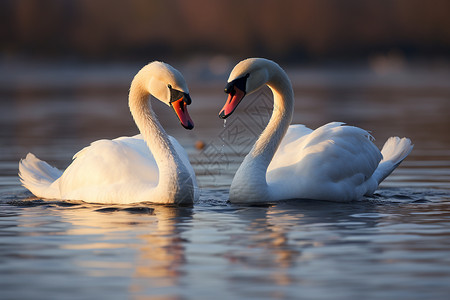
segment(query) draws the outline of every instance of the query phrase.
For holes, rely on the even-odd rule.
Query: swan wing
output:
[[[99,140],[75,154],[74,159],[70,166],[66,169],[60,179],[53,184],[59,184],[62,199],[83,199],[94,202],[98,201],[102,198],[115,193],[119,196],[120,193],[129,194],[133,194],[144,186],[148,187],[157,184],[158,180],[158,168],[155,160],[147,145],[140,135],[130,137],[122,137],[112,140]],[[100,193],[105,196],[96,195]]]
[[[288,165],[291,163],[289,159],[287,159],[291,152],[298,152],[298,145],[314,131],[304,125],[299,124],[295,124],[289,126],[287,131],[280,144],[272,160],[268,170],[272,167],[280,167],[287,164]]]
[[[288,141],[283,141],[268,168],[267,181],[270,191],[285,199],[303,198],[339,201],[347,201],[360,198],[370,189],[375,189],[377,185],[376,181],[371,178],[382,157],[381,153],[371,140],[371,135],[365,130],[351,126],[346,126],[342,123],[332,122],[308,133],[305,128],[298,129],[298,137],[290,136]]]

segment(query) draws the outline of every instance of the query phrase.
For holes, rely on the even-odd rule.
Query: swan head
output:
[[[156,61],[151,63],[144,68],[149,76],[147,83],[147,89],[150,94],[162,102],[173,108],[182,126],[187,129],[191,129],[194,127],[194,123],[188,113],[187,106],[192,102],[190,97],[188,88],[183,76],[180,72],[168,64]]]
[[[266,84],[269,79],[269,72],[267,66],[269,64],[273,64],[273,62],[269,60],[261,58],[250,58],[240,62],[233,68],[224,91],[228,94],[228,99],[219,114],[219,118],[225,119],[232,114],[238,105],[242,100],[246,94],[249,94],[257,90]]]

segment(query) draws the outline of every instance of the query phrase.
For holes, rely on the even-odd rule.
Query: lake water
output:
[[[193,104],[188,108],[196,126],[192,132],[182,129],[173,112],[163,105],[155,104],[155,109],[167,131],[178,139],[188,152],[202,190],[200,201],[191,207],[178,207],[147,204],[125,205],[105,205],[37,199],[21,186],[17,177],[18,161],[30,152],[53,165],[63,169],[79,149],[98,139],[137,134],[137,130],[128,111],[127,93],[131,79],[140,66],[130,65],[87,66],[4,63],[0,77],[0,299],[448,299],[450,285],[450,67],[435,65],[380,69],[364,67],[286,69],[295,86],[296,110],[294,121],[315,128],[329,121],[341,121],[370,130],[380,147],[390,135],[409,136],[415,145],[413,152],[383,184],[373,197],[345,204],[315,201],[293,201],[257,206],[234,205],[227,202],[227,191],[235,171],[267,121],[271,105],[271,96],[267,88],[248,96],[226,124],[216,116],[227,96],[222,91],[227,76],[210,65],[192,64],[180,69],[189,83]],[[194,147],[200,140],[207,146],[202,149]]]

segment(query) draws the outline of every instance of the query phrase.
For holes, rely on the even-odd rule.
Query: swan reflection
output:
[[[70,236],[70,241],[58,247],[72,256],[70,262],[74,264],[76,268],[84,271],[86,276],[97,277],[116,277],[121,278],[125,276],[132,278],[128,288],[135,293],[152,288],[168,287],[177,285],[179,277],[183,275],[182,268],[186,262],[185,248],[188,241],[183,237],[183,233],[189,229],[189,223],[192,218],[192,207],[182,207],[155,205],[149,206],[110,206],[106,207],[82,203],[79,206],[75,204],[69,208],[52,207],[48,209],[57,210],[56,214],[61,218],[60,222],[67,229],[63,231],[59,230],[54,235],[65,236]],[[115,259],[120,256],[121,262]]]

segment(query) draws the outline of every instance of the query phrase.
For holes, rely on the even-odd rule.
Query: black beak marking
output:
[[[185,93],[176,89],[173,89],[171,85],[169,85],[170,95],[170,99],[169,103],[171,103],[183,98],[183,101],[188,105],[190,105],[192,101],[189,94],[187,93]]]
[[[224,119],[225,119],[230,115],[226,116],[224,112],[225,111],[221,111],[219,115],[219,118]]]
[[[232,97],[236,92],[234,88],[235,87],[244,92],[245,94],[246,92],[246,84],[247,80],[250,75],[248,72],[245,76],[238,78],[228,83],[227,84],[224,90],[226,94],[231,94]]]

